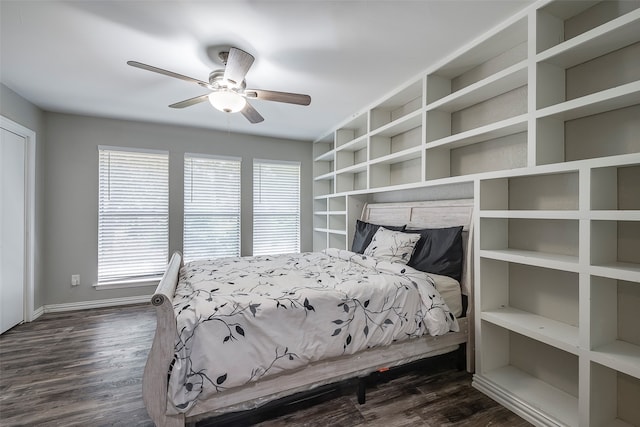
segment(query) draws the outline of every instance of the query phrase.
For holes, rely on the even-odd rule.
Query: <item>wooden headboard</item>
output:
[[[458,199],[454,200],[422,201],[416,202],[365,204],[360,220],[376,224],[397,225],[406,225],[408,229],[433,228],[441,228],[463,225],[463,240],[464,262],[461,285],[463,294],[471,297],[473,288],[473,273],[472,234],[472,228],[473,199]]]
[[[390,225],[401,225],[406,224],[407,229],[434,228],[441,228],[463,225],[463,252],[464,260],[461,284],[461,293],[467,297],[467,304],[466,316],[468,323],[467,368],[470,373],[475,369],[475,352],[473,286],[473,199],[457,199],[455,200],[424,201],[416,202],[365,204],[360,220],[377,224]]]

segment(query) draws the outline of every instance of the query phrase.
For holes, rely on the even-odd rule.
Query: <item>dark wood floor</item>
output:
[[[142,373],[155,328],[155,312],[150,305],[134,306],[48,314],[31,323],[18,326],[0,336],[0,426],[30,425],[45,426],[152,426],[142,401],[141,392]],[[199,422],[198,426],[242,425],[277,426],[284,425],[313,426],[530,426],[526,422],[471,387],[471,375],[457,370],[447,361],[441,360],[433,366],[410,370],[392,378],[381,378],[367,387],[367,404],[358,405],[353,383],[345,383],[305,403],[297,403],[271,410],[267,409],[243,416],[220,418]]]

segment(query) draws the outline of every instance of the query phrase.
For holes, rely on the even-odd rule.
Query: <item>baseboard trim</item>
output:
[[[38,308],[32,313],[32,317],[31,321],[35,320],[39,317],[45,313],[45,311],[44,306],[42,306]]]
[[[475,374],[472,381],[472,387],[480,391],[500,404],[536,426],[547,427],[560,427],[565,425],[554,419],[540,409],[532,406],[515,395],[481,375]]]
[[[150,302],[151,295],[142,295],[144,296],[124,297],[107,299],[57,304],[48,304],[41,307],[34,312],[34,319],[39,316],[45,313],[51,313],[89,309],[100,308],[143,303]],[[37,317],[35,313],[39,313]]]

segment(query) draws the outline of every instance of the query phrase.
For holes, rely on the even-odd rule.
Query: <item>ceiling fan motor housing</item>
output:
[[[241,93],[246,87],[246,81],[244,80],[239,84],[235,84],[224,79],[225,70],[215,70],[210,73],[209,77],[209,81],[211,85],[216,89],[222,89],[233,90]]]

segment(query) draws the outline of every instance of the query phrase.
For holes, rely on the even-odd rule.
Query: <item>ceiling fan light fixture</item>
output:
[[[208,97],[212,106],[222,112],[233,113],[241,111],[247,103],[244,97],[235,92],[227,90],[221,90],[210,93]]]

